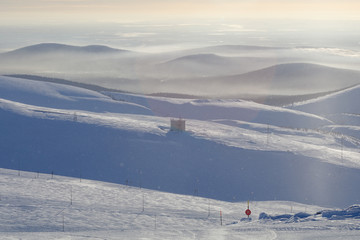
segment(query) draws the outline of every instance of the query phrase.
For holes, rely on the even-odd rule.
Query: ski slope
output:
[[[324,127],[333,125],[333,122],[315,114],[235,100],[188,100],[148,97],[138,95],[109,93],[105,95],[85,89],[57,84],[5,77],[0,77],[0,84],[4,94],[0,100],[0,122],[3,127],[0,142],[0,150],[2,159],[0,167],[10,169],[62,175],[124,184],[179,194],[193,195],[225,201],[238,202],[250,199],[260,201],[281,200],[326,206],[346,207],[358,202],[360,198],[357,185],[360,180],[359,141],[354,137],[327,131]],[[186,118],[186,132],[169,131],[170,118],[180,116]]]
[[[181,195],[143,189],[135,187],[48,174],[0,169],[0,189],[1,193],[0,210],[1,214],[0,225],[0,233],[1,239],[27,239],[32,240],[53,239],[228,239],[321,239],[325,237],[331,239],[358,239],[360,226],[359,211],[356,207],[353,211],[346,210],[328,209],[313,205],[306,205],[292,202],[280,201],[263,202],[251,201],[249,205],[252,213],[250,222],[244,212],[247,207],[247,202],[232,203],[198,197]],[[220,220],[220,210],[222,215]],[[295,216],[304,216],[300,218]]]

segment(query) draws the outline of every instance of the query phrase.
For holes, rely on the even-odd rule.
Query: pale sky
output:
[[[360,20],[360,0],[354,0],[242,0],[0,0],[0,18],[1,24],[32,23],[47,23],[45,22],[67,23],[75,21],[80,22],[115,22],[154,21],[162,21],[182,19],[190,19],[213,18],[225,19],[244,18],[267,19],[300,19],[333,20]]]

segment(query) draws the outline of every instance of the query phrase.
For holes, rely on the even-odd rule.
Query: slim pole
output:
[[[144,204],[145,206],[144,199],[144,194],[143,192],[142,201],[142,212],[144,212]]]
[[[62,216],[63,224],[63,233],[65,231],[64,224],[65,226],[64,217],[64,212]]]
[[[220,219],[221,227],[223,224],[222,215],[222,211],[220,209]]]
[[[210,217],[210,199],[208,202],[208,217]]]
[[[157,228],[157,215],[155,213],[155,231]]]
[[[72,185],[71,188],[71,194],[70,198],[71,200],[70,205],[72,205]]]
[[[343,160],[343,137],[342,135],[341,142],[341,160]]]

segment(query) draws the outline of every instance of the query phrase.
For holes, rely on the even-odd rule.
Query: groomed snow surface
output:
[[[0,76],[0,151],[1,159],[0,212],[1,216],[0,227],[2,239],[230,239],[276,239],[359,238],[359,216],[348,211],[358,210],[356,206],[332,215],[323,209],[344,209],[360,201],[358,186],[360,179],[360,158],[358,133],[360,122],[357,100],[359,86],[320,99],[283,108],[270,106],[239,100],[215,100],[175,99],[109,92],[100,93],[78,87]],[[179,117],[186,119],[186,132],[170,131],[170,119]],[[247,200],[251,200],[252,222],[243,221]],[[223,212],[224,224],[220,227],[219,212]]]
[[[249,205],[252,212],[250,221],[244,213],[247,208],[247,202],[232,203],[191,196],[173,194],[116,184],[37,173],[0,169],[0,181],[1,199],[0,204],[1,218],[0,223],[1,239],[28,239],[32,240],[47,239],[325,239],[358,239],[360,227],[359,215],[360,211],[358,206],[343,210],[326,210],[317,206],[281,201],[261,202],[251,201]]]

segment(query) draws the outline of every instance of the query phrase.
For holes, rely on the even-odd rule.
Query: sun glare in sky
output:
[[[232,18],[280,19],[278,18],[291,19],[314,19],[337,20],[356,20],[360,19],[360,1],[356,0],[304,0],[300,1],[290,0],[186,0],[179,1],[175,0],[66,0],[2,0],[0,4],[0,19],[3,24],[28,23],[42,23],[51,22],[64,23],[73,21],[88,22],[111,21],[119,22],[136,21],[187,19],[216,18],[225,19]]]
[[[183,48],[224,44],[236,44],[270,46],[296,46],[300,45],[360,48],[358,28],[360,20],[360,0],[354,0],[239,0],[64,0],[0,0],[0,52],[42,42],[58,42],[78,45],[99,44],[122,48],[149,51],[163,49]]]

